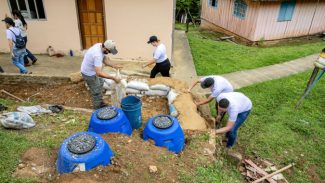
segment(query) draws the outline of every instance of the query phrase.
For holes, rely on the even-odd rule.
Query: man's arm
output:
[[[120,82],[120,79],[117,78],[109,75],[105,73],[102,71],[102,67],[95,67],[96,75],[99,77],[110,79],[114,80],[117,84],[118,83]]]
[[[111,62],[110,58],[106,56],[104,59],[104,62],[103,63],[107,66],[111,67],[115,69],[119,69],[123,67],[122,66],[116,65],[111,63]]]
[[[222,128],[216,130],[216,134],[223,134],[229,132],[233,127],[235,123],[232,121],[228,121],[226,126]]]
[[[187,92],[191,92],[192,89],[199,83],[200,83],[200,80],[198,80],[194,82],[188,90]]]
[[[211,102],[214,98],[215,97],[209,96],[207,99],[198,103],[196,103],[197,107],[201,105],[207,104],[207,103]]]
[[[14,57],[13,50],[13,41],[10,39],[8,39],[8,42],[11,55]]]
[[[144,68],[155,63],[156,63],[155,59],[150,60],[146,65],[145,63],[142,67]]]

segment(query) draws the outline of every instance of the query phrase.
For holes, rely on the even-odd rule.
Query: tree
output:
[[[199,17],[200,15],[201,4],[200,0],[177,0],[176,5],[176,19],[179,20],[180,20],[183,14],[191,16],[192,22],[194,22],[193,17]]]

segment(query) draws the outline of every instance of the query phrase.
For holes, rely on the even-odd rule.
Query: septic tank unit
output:
[[[64,140],[59,150],[58,157],[56,164],[57,170],[60,174],[73,172],[74,171],[88,171],[100,165],[106,166],[111,164],[111,158],[113,157],[113,153],[109,146],[102,137],[95,133],[89,132],[80,132],[75,134],[74,134]]]
[[[154,141],[156,146],[161,147],[165,147],[170,151],[177,153],[179,153],[183,150],[185,141],[184,133],[177,119],[174,117],[167,115],[159,115],[149,119],[149,120],[144,130],[143,134],[143,138],[144,140],[148,140],[150,139]]]
[[[118,133],[125,134],[129,136],[132,134],[132,128],[130,123],[124,112],[121,109],[110,106],[99,109],[92,113],[89,126],[87,131],[94,132],[99,134],[112,133]]]

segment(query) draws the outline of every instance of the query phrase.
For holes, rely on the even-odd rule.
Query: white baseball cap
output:
[[[116,55],[118,52],[116,48],[116,43],[112,40],[106,40],[104,43],[105,48],[107,48],[110,52],[111,54]]]

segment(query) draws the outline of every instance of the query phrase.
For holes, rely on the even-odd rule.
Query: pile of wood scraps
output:
[[[285,178],[281,172],[282,172],[294,166],[294,164],[291,164],[283,168],[279,169],[272,163],[268,161],[262,159],[260,165],[255,164],[253,161],[247,159],[245,160],[244,161],[244,166],[241,170],[241,174],[245,176],[247,181],[249,182],[256,183],[262,182],[277,183],[288,183],[288,182]]]

